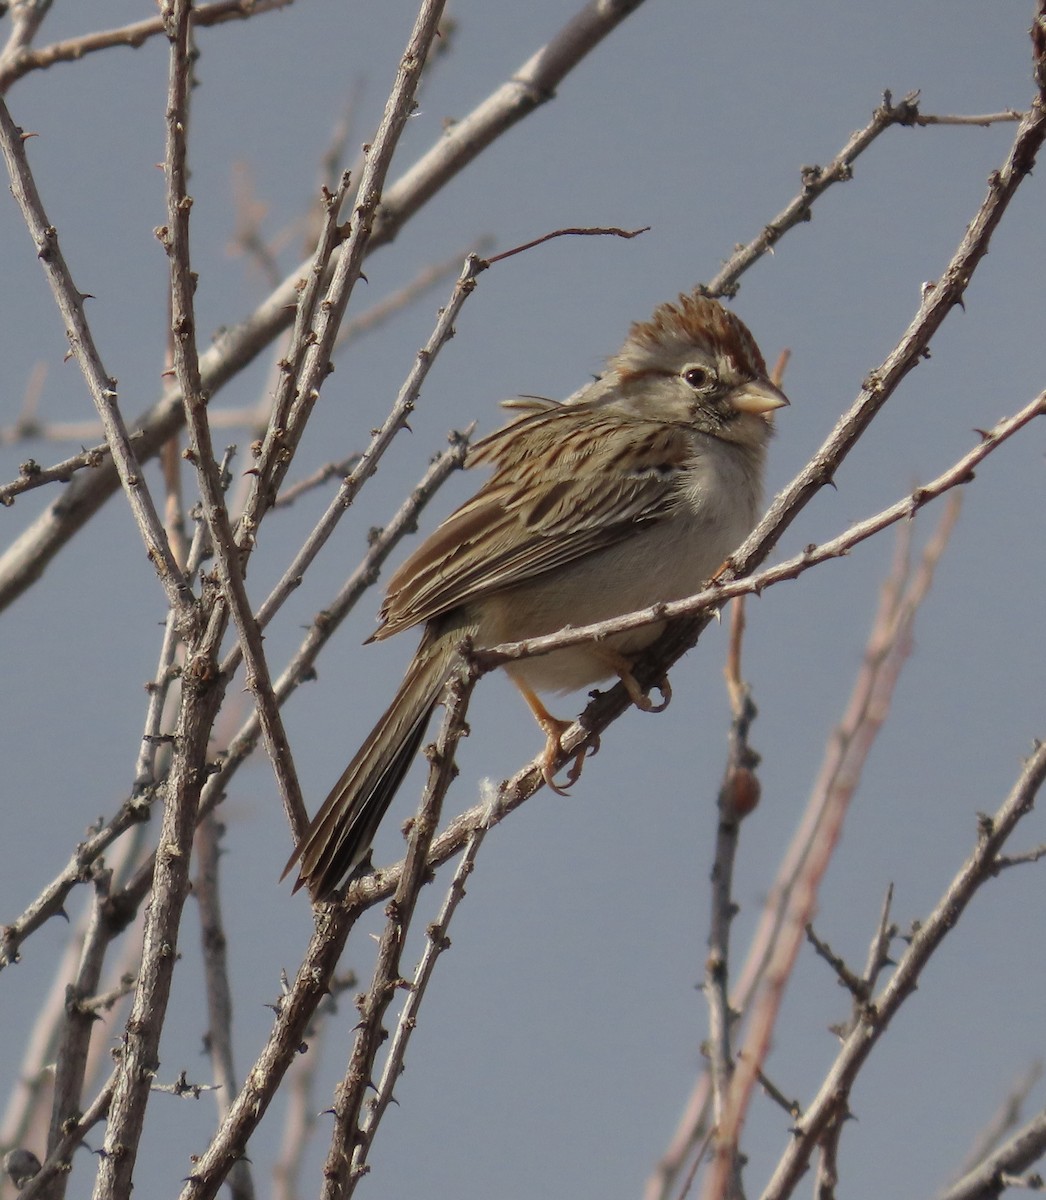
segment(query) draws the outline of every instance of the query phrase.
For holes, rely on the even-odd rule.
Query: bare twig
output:
[[[121,412],[113,378],[104,369],[83,309],[85,296],[75,286],[59,244],[57,231],[48,219],[25,153],[25,135],[14,123],[5,104],[0,99],[0,142],[12,183],[12,191],[21,210],[65,325],[67,336],[103,424],[110,453],[150,558],[164,587],[169,602],[184,624],[192,618],[193,599],[172,553]]]
[[[367,152],[366,160],[355,196],[348,235],[334,264],[326,294],[314,313],[299,321],[290,355],[296,365],[293,381],[288,373],[286,416],[279,423],[279,453],[266,454],[269,441],[263,446],[256,500],[247,502],[248,532],[252,534],[264,508],[269,507],[281,484],[326,378],[341,322],[369,249],[380,202],[384,208],[385,181],[396,147],[410,115],[423,68],[442,16],[443,0],[422,0],[406,51],[402,57],[375,137]],[[337,206],[332,204],[330,218],[337,216]],[[300,366],[295,347],[301,347]]]
[[[465,716],[477,675],[463,662],[451,677],[446,693],[447,708],[431,759],[429,779],[411,826],[403,869],[393,898],[387,910],[388,918],[380,940],[372,982],[357,1004],[361,1015],[347,1072],[337,1091],[334,1107],[334,1128],[324,1171],[323,1200],[334,1200],[353,1195],[357,1181],[367,1172],[363,1165],[375,1124],[361,1121],[364,1098],[372,1080],[377,1051],[387,1035],[381,1022],[397,990],[411,985],[402,978],[401,964],[406,938],[421,889],[431,879],[427,858],[445,794],[457,772],[453,757],[458,742],[466,731]],[[394,1066],[392,1078],[387,1080],[385,1090],[373,1102],[387,1105],[397,1073]]]
[[[234,557],[220,468],[213,452],[196,349],[193,293],[196,288],[189,261],[189,198],[187,188],[188,101],[190,88],[192,0],[164,0],[160,13],[170,44],[166,170],[169,226],[159,233],[170,260],[173,357],[187,416],[191,450],[202,495],[212,548],[218,557],[221,598],[205,587],[201,607],[207,615],[205,630],[186,632],[187,653],[180,698],[181,702],[153,880],[153,898],[146,919],[141,970],[125,1032],[95,1187],[96,1200],[125,1196],[130,1190],[171,987],[182,913],[189,886],[189,867],[209,737],[224,692],[214,669],[226,622],[225,603],[231,608],[251,667],[260,671],[262,687],[267,681],[260,641]],[[270,685],[268,689],[271,710],[259,699],[258,708],[275,714]]]
[[[963,1178],[983,1165],[990,1155],[998,1149],[1004,1137],[1016,1128],[1029,1095],[1043,1075],[1043,1061],[1036,1061],[1015,1082],[1001,1105],[988,1124],[978,1135],[958,1173],[959,1178]]]
[[[56,963],[50,988],[40,1003],[19,1071],[20,1086],[13,1089],[0,1126],[0,1146],[34,1146],[44,1153],[50,1125],[54,1125],[55,1100],[68,1111],[79,1111],[84,1086],[89,1086],[102,1055],[108,1056],[100,1014],[130,992],[140,957],[140,932],[136,929],[122,939],[120,962],[110,972],[110,987],[99,994],[90,990],[97,987],[98,971],[109,942],[123,933],[135,914],[112,903],[112,890],[138,855],[137,838],[125,838],[104,869],[94,865],[83,881],[99,880],[84,914],[78,918]]]
[[[93,1128],[107,1117],[115,1084],[116,1072],[112,1075],[89,1106],[78,1119],[67,1123],[60,1141],[32,1179],[19,1193],[19,1200],[37,1200],[44,1195],[54,1180],[68,1173],[73,1154]]]
[[[423,267],[412,280],[359,314],[344,321],[338,335],[337,348],[339,352],[357,339],[379,328],[393,316],[426,294],[460,266],[462,259],[471,253],[481,258],[489,249],[492,239],[480,238],[472,247],[443,261]],[[0,486],[0,506],[10,506],[18,495],[55,482],[68,483],[77,471],[100,466],[109,455],[108,446],[102,443],[45,468],[31,458],[22,463],[18,478]],[[95,439],[101,435],[101,424],[96,421],[64,422],[42,422],[34,418],[22,418],[12,426],[0,430],[0,446],[37,437],[51,441]],[[208,407],[208,420],[212,430],[255,430],[262,406],[256,405],[228,408]],[[332,464],[289,489],[285,486],[274,502],[274,508],[289,503],[304,491],[327,479],[346,474],[354,464],[347,460],[342,464]],[[265,430],[271,405],[266,397],[261,432]]]
[[[784,992],[806,930],[815,911],[819,886],[839,839],[846,814],[871,747],[886,718],[900,672],[910,652],[912,628],[917,611],[928,592],[936,565],[948,542],[959,509],[953,503],[924,552],[918,573],[908,582],[907,538],[902,535],[893,571],[887,581],[866,650],[864,666],[814,793],[821,797],[815,838],[811,839],[792,885],[788,904],[766,964],[763,994],[754,1002],[746,1033],[743,1059],[733,1080],[730,1111],[724,1124],[732,1139],[738,1139],[757,1076],[754,1071],[764,1064]],[[823,1190],[834,1188],[835,1143],[848,1111],[843,1097],[830,1126],[821,1131]],[[860,999],[861,985],[855,985],[855,1011],[865,1020],[869,1005]],[[708,1180],[707,1196],[716,1196],[716,1180],[726,1169],[718,1164]]]
[[[454,434],[449,449],[439,455],[381,533],[370,544],[365,557],[329,607],[314,622],[303,643],[274,686],[277,699],[281,705],[314,670],[317,657],[343,619],[374,580],[380,567],[405,534],[415,529],[418,516],[448,476],[460,466],[468,445],[464,435]],[[0,926],[0,968],[16,961],[23,941],[52,917],[62,912],[71,890],[89,876],[92,863],[126,831],[147,818],[152,786],[137,787],[116,815],[77,846],[67,865],[14,921]],[[256,710],[232,739],[215,772],[206,781],[200,813],[213,811],[233,775],[257,744],[260,734]],[[140,868],[137,879],[126,886],[135,893],[147,891],[154,867],[151,860]],[[258,618],[263,627],[280,606],[274,594],[263,605]],[[222,679],[230,674],[228,659],[221,669]],[[120,901],[127,904],[129,896],[125,894]]]
[[[916,488],[911,494],[871,517],[850,526],[834,539],[806,547],[802,554],[746,577],[738,577],[742,565],[756,561],[757,553],[745,549],[750,546],[762,547],[778,537],[777,513],[791,520],[791,510],[784,498],[796,492],[798,481],[808,474],[809,467],[782,494],[742,548],[734,556],[735,574],[688,599],[659,605],[599,623],[575,627],[544,637],[509,643],[474,652],[484,673],[512,660],[549,653],[554,650],[602,638],[649,624],[718,610],[727,599],[748,594],[760,594],[771,585],[796,578],[812,566],[847,554],[857,545],[892,525],[910,518],[928,502],[973,479],[974,468],[1003,443],[1038,416],[1046,415],[1046,391],[1010,418],[1005,418],[981,435],[980,443],[936,478]]]
[[[708,952],[705,964],[704,991],[709,1013],[708,1056],[714,1128],[722,1128],[734,1066],[731,1042],[734,1018],[729,1001],[729,972],[730,930],[738,908],[733,898],[733,871],[742,820],[754,808],[759,786],[754,771],[759,758],[750,747],[747,736],[757,713],[741,673],[741,654],[745,624],[743,596],[734,601],[725,674],[733,717],[730,731],[728,756],[717,804],[718,817],[714,859],[711,873],[712,897]],[[725,1196],[741,1197],[740,1162],[734,1154],[728,1173]]]
[[[273,503],[273,509],[289,508],[302,496],[322,486],[333,479],[343,479],[358,466],[362,457],[362,452],[357,452],[339,462],[329,462],[307,476],[289,485],[285,485],[280,494]]]
[[[787,975],[803,940],[803,930],[812,915],[816,880],[825,869],[835,845],[846,804],[855,787],[863,761],[888,708],[889,694],[906,655],[911,621],[929,585],[933,566],[943,549],[954,515],[949,513],[946,527],[931,541],[923,567],[906,593],[903,586],[908,576],[908,527],[903,527],[891,574],[884,585],[865,659],[840,728],[833,737],[807,809],[784,856],[730,1003],[732,1010],[742,1015],[750,1009],[759,983],[768,980],[761,1002],[764,1010],[750,1021],[732,1086],[747,1089],[733,1094],[717,1145],[719,1151],[726,1136],[736,1140],[739,1132],[739,1103],[746,1103],[762,1069],[775,1014]],[[706,1133],[712,1088],[707,1071],[698,1079],[668,1149],[646,1187],[649,1200],[669,1196],[673,1181]],[[733,1152],[727,1142],[725,1162],[719,1162],[716,1177],[720,1187],[732,1176],[729,1164]],[[706,1193],[712,1195],[716,1184],[710,1183]]]
[[[453,916],[465,894],[465,883],[474,869],[477,855],[490,825],[496,819],[499,797],[497,789],[489,787],[488,802],[488,820],[475,828],[469,836],[436,919],[427,927],[425,948],[406,993],[406,997],[392,1037],[382,1072],[361,1127],[361,1137],[353,1158],[353,1172],[359,1176],[366,1167],[368,1155],[377,1127],[393,1098],[393,1089],[404,1068],[404,1059],[410,1039],[417,1027],[421,1003],[439,957],[449,946],[448,930]]]
[[[112,935],[109,929],[110,917],[108,906],[111,878],[111,871],[101,870],[95,875],[93,905],[76,976],[66,995],[65,1018],[55,1061],[54,1095],[47,1149],[48,1156],[54,1153],[69,1122],[79,1115],[89,1045],[97,1014],[81,1003],[98,990],[105,952]]]
[[[208,1017],[207,1045],[216,1086],[214,1093],[219,1119],[225,1118],[239,1086],[234,1065],[232,1039],[232,993],[228,977],[227,944],[223,925],[219,883],[220,839],[224,830],[213,815],[209,815],[200,822],[196,836],[198,870],[193,891],[199,907]],[[242,1158],[234,1166],[230,1174],[230,1192],[235,1200],[252,1200],[255,1193],[249,1160]]]
[[[95,1193],[98,1200],[113,1200],[128,1193],[143,1126],[152,1075],[158,1063],[158,1048],[174,970],[181,914],[189,883],[189,865],[201,789],[206,778],[207,743],[223,693],[217,670],[219,628],[211,628],[189,643],[182,678],[181,700],[152,879],[154,895],[146,917],[141,973],[123,1038],[106,1129],[105,1152],[100,1158]]]
[[[287,352],[278,362],[280,372],[270,408],[267,426],[255,456],[250,490],[237,523],[237,542],[246,556],[253,544],[258,524],[274,500],[279,486],[274,477],[275,465],[281,456],[293,454],[294,443],[287,445],[287,428],[293,401],[300,387],[299,381],[306,355],[316,336],[313,325],[323,286],[339,237],[338,214],[350,187],[349,173],[344,172],[334,192],[323,192],[324,217],[314,253],[297,298]]]
[[[487,258],[488,266],[525,252],[554,239],[566,236],[614,236],[629,240],[649,231],[649,226],[630,230],[614,227],[575,227],[558,229],[522,244]]]
[[[350,972],[334,976],[331,980],[327,1002],[320,1005],[305,1033],[310,1053],[301,1055],[292,1063],[282,1086],[285,1104],[282,1135],[279,1156],[272,1169],[273,1191],[274,1200],[294,1200],[302,1191],[299,1178],[312,1134],[316,1128],[319,1102],[316,1098],[317,1078],[325,1058],[324,1036],[331,1017],[337,1010],[336,999],[346,991],[359,985],[356,976]],[[284,996],[291,990],[284,977]]]
[[[287,1070],[298,1053],[313,1015],[327,993],[327,981],[331,978],[360,908],[330,905],[317,910],[317,925],[293,984],[281,1001],[270,1037],[206,1151],[196,1161],[195,1167],[181,1194],[182,1200],[202,1200],[216,1196],[233,1164],[244,1152],[249,1138],[264,1114]]]
[[[252,174],[248,165],[242,161],[233,164],[231,175],[235,224],[229,247],[230,254],[244,256],[254,263],[269,287],[275,287],[282,278],[274,247],[267,243],[260,232],[260,227],[267,211],[267,204],[254,198],[254,186]]]
[[[59,62],[74,62],[91,53],[117,46],[136,48],[165,31],[162,18],[154,17],[111,30],[86,34],[31,51],[26,48],[28,39],[17,52],[12,53],[9,46],[0,62],[0,95],[17,80],[31,71],[47,68]],[[193,22],[200,27],[220,24],[232,20],[239,20],[289,5],[294,0],[216,0],[196,8]]]
[[[37,1016],[27,1037],[13,1086],[10,1090],[0,1126],[0,1148],[18,1147],[43,1154],[47,1141],[54,1095],[54,1065],[59,1043],[66,1029],[67,1017],[65,1006],[70,980],[75,977],[86,933],[87,921],[81,916],[57,957],[50,987],[38,997]]]
[[[1044,1181],[1040,1175],[1029,1181],[1014,1180],[1013,1175],[1026,1169],[1046,1154],[1046,1111],[1042,1111],[1029,1121],[1003,1145],[986,1157],[980,1164],[938,1195],[937,1200],[996,1200],[1007,1186],[1023,1186],[1043,1191]]]
[[[305,807],[287,739],[273,691],[260,630],[252,611],[224,497],[223,479],[215,454],[206,410],[209,398],[202,383],[195,334],[195,276],[190,262],[189,222],[192,200],[188,193],[187,159],[192,51],[191,35],[192,0],[173,0],[161,10],[167,18],[171,43],[171,63],[167,117],[166,177],[168,226],[159,232],[170,262],[171,311],[175,370],[186,411],[190,458],[196,469],[203,509],[224,601],[234,622],[246,667],[246,686],[255,698],[267,751],[280,788],[280,795],[295,824],[305,825]],[[217,613],[210,613],[211,621],[224,621]]]
[[[76,472],[88,468],[96,468],[102,465],[108,453],[108,447],[96,447],[82,452],[50,467],[41,467],[34,459],[29,459],[21,464],[19,478],[7,484],[0,486],[0,505],[7,507],[13,504],[16,496],[33,489],[54,482],[68,483]]]
[[[886,890],[879,923],[870,943],[864,972],[862,977],[869,994],[876,986],[881,973],[886,967],[894,965],[890,956],[890,947],[898,932],[897,927],[891,920],[891,912],[893,897],[893,886],[891,883]],[[853,1017],[856,1021],[857,1015],[856,1011]]]
[[[814,950],[818,957],[822,958],[831,967],[837,978],[838,983],[849,991],[855,1000],[859,1001],[867,998],[867,989],[864,981],[854,970],[850,968],[843,958],[833,952],[829,944],[817,935],[811,922],[807,922],[804,928],[807,940]]]
[[[272,1194],[275,1200],[292,1200],[300,1194],[300,1175],[307,1145],[316,1126],[316,1103],[314,1097],[315,1078],[322,1051],[321,1034],[315,1031],[308,1040],[312,1056],[302,1056],[289,1067],[282,1088],[286,1108],[283,1123],[279,1155],[272,1169]]]
[[[0,57],[0,66],[4,66],[17,59],[26,52],[51,7],[52,0],[18,0],[9,5],[11,25],[11,33]]]
[[[28,397],[23,413],[10,425],[0,429],[0,446],[12,445],[22,442],[36,439],[46,441],[74,441],[84,442],[101,438],[104,432],[100,420],[87,418],[74,420],[46,420],[38,414],[39,396]],[[95,448],[103,453],[108,449],[104,443]],[[31,410],[29,404],[30,398],[32,402]]]
[[[556,88],[570,71],[640,5],[640,0],[592,0],[549,42],[478,107],[439,138],[434,147],[383,193],[380,213],[367,243],[370,252],[392,240],[409,218],[497,138],[556,94]],[[119,480],[104,463],[96,472],[73,479],[60,502],[53,503],[0,558],[0,609],[37,580],[58,551],[97,511],[119,485]],[[200,360],[203,388],[212,396],[245,367],[293,320],[301,281],[308,273],[307,262],[290,274],[243,324],[222,334]],[[184,416],[179,389],[173,385],[140,421],[141,439],[135,443],[140,459],[149,458],[181,426]]]
[[[912,123],[918,126],[943,125],[972,126],[988,127],[993,124],[1015,122],[1022,120],[1026,114],[1013,108],[995,113],[977,115],[945,114],[940,115],[917,113]]]
[[[992,818],[980,824],[978,844],[926,919],[920,924],[887,984],[868,1005],[861,1023],[846,1039],[819,1091],[796,1124],[792,1138],[763,1195],[763,1200],[780,1200],[789,1195],[806,1168],[809,1158],[831,1122],[839,1120],[845,1113],[849,1092],[857,1073],[907,997],[914,991],[923,968],[981,887],[994,873],[994,861],[1019,822],[1031,811],[1037,793],[1046,781],[1046,743],[1037,743],[1011,791]],[[1046,1144],[1046,1117],[1041,1116],[1004,1149],[1018,1148],[1004,1165],[1020,1170],[1029,1147],[1038,1158]]]
[[[802,186],[798,195],[747,244],[739,247],[704,289],[711,296],[735,296],[739,277],[759,259],[771,251],[787,230],[812,219],[812,203],[834,184],[853,179],[853,163],[886,130],[894,125],[912,125],[918,113],[917,102],[918,92],[911,92],[895,105],[889,92],[885,92],[881,103],[866,126],[852,135],[845,145],[826,166],[803,166],[800,171]]]
[[[82,1006],[96,1016],[110,1011],[123,999],[132,994],[136,979],[133,975],[124,974],[117,985],[88,998],[82,1002]]]
[[[21,411],[12,426],[6,429],[0,428],[0,446],[9,445],[41,435],[42,423],[38,416],[40,399],[48,372],[46,363],[38,362],[32,367],[23,397]]]
[[[362,103],[364,95],[364,89],[362,81],[358,79],[353,83],[343,108],[331,130],[327,147],[320,160],[319,167],[319,185],[333,191],[342,171],[353,134],[356,114]],[[354,164],[350,169],[350,174],[356,178],[362,168],[362,158],[358,165]],[[316,239],[310,236],[310,243]]]
[[[178,657],[181,644],[173,613],[169,613],[166,622],[157,667],[152,680],[146,685],[149,697],[144,727],[134,774],[131,796],[133,801],[143,801],[146,807],[151,799],[159,776],[156,766],[157,757],[161,749],[167,742],[163,729],[164,715],[172,688],[179,676]],[[184,567],[187,579],[194,581],[199,570],[207,542],[205,527],[199,522],[189,549]]]
[[[1046,845],[1039,845],[1029,850],[1006,856],[1000,856],[995,865],[997,872],[1017,866],[1036,863],[1046,856]]]
[[[365,310],[345,320],[339,333],[336,346],[339,351],[352,341],[381,327],[396,315],[459,271],[461,262],[473,256],[482,261],[494,242],[490,237],[480,237],[469,247],[439,262],[428,264],[419,270],[408,282]]]

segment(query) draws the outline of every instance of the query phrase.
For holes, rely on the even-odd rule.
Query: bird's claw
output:
[[[558,784],[555,779],[557,759],[563,754],[562,736],[573,722],[555,721],[555,726],[545,726],[547,738],[546,746],[541,761],[541,772],[544,782],[556,794],[565,797],[569,795],[569,790],[580,778],[585,760],[589,754],[595,754],[599,747],[599,738],[596,734],[589,744],[582,747],[570,761],[564,784]]]
[[[664,711],[672,700],[672,687],[666,675],[655,686],[662,696],[662,700],[658,703],[652,701],[649,694],[643,690],[633,675],[629,672],[623,672],[620,677],[632,702],[643,712],[658,713]]]

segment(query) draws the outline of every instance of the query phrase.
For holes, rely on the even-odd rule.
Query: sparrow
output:
[[[486,482],[415,550],[391,577],[373,641],[422,625],[422,638],[397,693],[320,808],[287,864],[284,875],[299,866],[294,891],[305,885],[315,900],[326,898],[367,864],[374,834],[419,748],[464,638],[480,649],[596,622],[696,593],[749,534],[761,512],[765,454],[773,430],[772,413],[789,402],[771,380],[754,338],[739,318],[715,300],[694,292],[659,306],[648,321],[633,324],[621,349],[607,361],[604,372],[563,402],[531,397],[507,402],[514,419],[472,446],[465,465],[493,470]],[[631,663],[662,633],[663,622],[504,665],[546,736],[542,773],[551,787],[562,734],[570,724],[548,713],[538,692],[570,692],[617,677],[640,708],[656,708],[631,674]],[[575,762],[568,784],[580,774],[583,753]]]

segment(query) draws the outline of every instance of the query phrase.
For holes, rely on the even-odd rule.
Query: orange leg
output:
[[[518,680],[513,680],[524,698],[534,717],[546,736],[546,746],[542,756],[542,775],[549,788],[559,795],[568,796],[567,789],[575,783],[580,776],[588,748],[582,748],[569,768],[565,785],[560,787],[554,780],[554,762],[562,751],[562,736],[574,722],[559,719],[549,713],[538,696],[527,686]]]

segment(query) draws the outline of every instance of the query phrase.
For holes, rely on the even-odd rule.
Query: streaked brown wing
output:
[[[497,589],[517,584],[569,563],[634,533],[638,524],[659,520],[673,510],[680,467],[694,456],[693,444],[687,428],[616,411],[612,414],[584,405],[554,405],[544,402],[532,412],[475,444],[468,465],[496,464],[495,472],[477,494],[452,514],[393,575],[381,616],[384,623],[373,637],[382,638],[432,618]],[[599,458],[598,470],[587,460]]]

